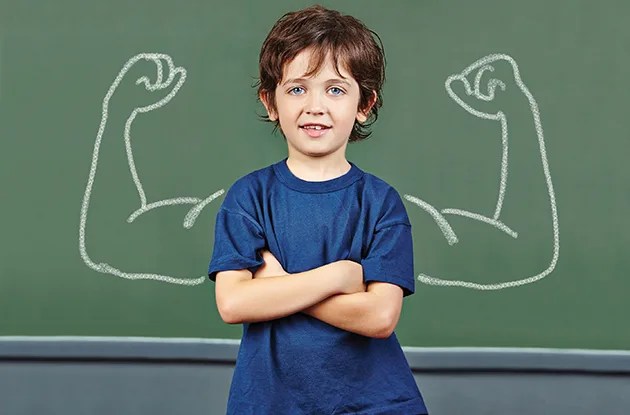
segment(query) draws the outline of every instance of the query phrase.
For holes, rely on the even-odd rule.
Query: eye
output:
[[[297,86],[292,88],[288,91],[289,94],[294,95],[301,95],[304,91],[305,90],[301,87]]]
[[[338,87],[332,87],[328,90],[334,95],[341,95],[345,93],[345,91]]]

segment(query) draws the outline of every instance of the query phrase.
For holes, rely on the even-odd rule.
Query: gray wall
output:
[[[223,414],[238,342],[225,340],[134,338],[0,337],[0,415],[33,414],[104,414]],[[532,414],[570,415],[628,414],[630,406],[630,352],[535,349],[405,348],[405,352],[429,407],[432,415],[485,414],[509,415]]]

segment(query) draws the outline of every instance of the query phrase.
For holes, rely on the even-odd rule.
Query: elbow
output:
[[[244,322],[242,316],[238,312],[238,308],[234,302],[234,301],[229,302],[227,301],[217,301],[217,308],[220,316],[223,321],[228,324],[239,324]]]
[[[243,322],[243,321],[236,316],[222,312],[220,312],[220,315],[223,322],[227,324],[239,324]]]
[[[394,315],[394,313],[387,312],[383,312],[378,318],[378,322],[374,325],[373,330],[370,336],[371,337],[379,339],[386,339],[390,337],[393,333],[398,321],[398,316]]]
[[[370,337],[372,337],[378,339],[386,339],[390,337],[393,334],[394,330],[393,328],[385,327],[384,328],[380,328],[374,331]]]

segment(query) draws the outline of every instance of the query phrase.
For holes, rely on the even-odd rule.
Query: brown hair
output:
[[[312,49],[311,61],[306,76],[310,76],[318,72],[325,61],[326,56],[330,53],[336,70],[339,75],[339,61],[358,83],[360,91],[359,109],[367,111],[376,91],[376,100],[370,110],[367,121],[362,124],[355,121],[350,137],[349,142],[365,139],[372,133],[367,128],[376,121],[379,109],[382,105],[382,87],[385,80],[385,58],[382,43],[378,35],[357,19],[334,10],[327,9],[317,4],[305,9],[285,14],[276,22],[262,45],[259,60],[258,96],[264,96],[271,110],[276,111],[275,94],[276,86],[281,82],[285,66],[293,60],[299,53],[308,48]],[[270,122],[269,116],[260,117],[265,121]],[[276,130],[280,121],[275,120]]]

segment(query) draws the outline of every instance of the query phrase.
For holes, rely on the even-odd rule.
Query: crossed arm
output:
[[[368,337],[383,338],[389,337],[397,324],[401,312],[403,292],[401,288],[392,284],[380,282],[373,282],[364,286],[361,265],[351,261],[338,261],[304,272],[290,275],[282,267],[275,257],[268,251],[263,251],[262,255],[265,262],[253,275],[249,270],[225,271],[217,273],[216,284],[216,301],[219,312],[223,320],[228,323],[236,323],[265,321],[303,312],[338,328]]]

